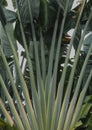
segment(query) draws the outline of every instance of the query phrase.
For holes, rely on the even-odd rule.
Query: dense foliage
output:
[[[0,130],[18,130],[16,129],[25,130],[78,130],[91,130],[92,128],[92,67],[92,27],[91,23],[92,21],[92,4],[91,0],[87,0],[81,1],[75,6],[73,4],[74,0],[68,1],[70,0],[10,0],[13,4],[15,10],[13,11],[6,9],[7,4],[7,0],[1,0],[0,3],[0,62],[0,116]],[[23,57],[20,63],[19,49],[19,44],[21,44],[22,48],[20,55]],[[75,54],[73,58],[70,57],[72,47],[74,48]],[[72,29],[74,30],[71,37],[68,32]]]

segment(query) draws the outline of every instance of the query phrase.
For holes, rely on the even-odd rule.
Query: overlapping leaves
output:
[[[27,2],[29,12],[30,24],[32,28],[32,36],[31,43],[33,43],[33,50],[35,61],[35,65],[33,66],[32,58],[31,58],[31,53],[29,54],[28,46],[26,38],[25,33],[23,22],[20,13],[18,2],[16,1],[17,14],[19,23],[20,25],[20,29],[23,45],[25,49],[25,53],[28,67],[29,71],[29,75],[30,83],[28,87],[24,79],[19,63],[19,61],[15,47],[13,43],[16,43],[16,39],[12,40],[11,33],[7,33],[10,31],[9,28],[10,27],[8,23],[5,25],[3,24],[4,29],[12,51],[20,83],[18,87],[14,80],[2,47],[0,45],[0,51],[2,59],[8,74],[12,89],[14,93],[14,98],[12,101],[12,97],[7,89],[6,85],[1,74],[0,77],[0,84],[8,102],[9,107],[6,109],[4,100],[0,98],[0,106],[1,110],[7,121],[11,126],[15,123],[18,128],[22,130],[64,130],[71,130],[82,125],[82,122],[77,122],[80,120],[79,115],[83,107],[82,107],[87,90],[89,86],[90,81],[92,77],[92,68],[83,87],[82,88],[82,83],[84,74],[88,60],[92,51],[92,43],[90,46],[81,69],[79,75],[78,79],[76,80],[76,84],[73,84],[75,79],[74,79],[80,53],[80,50],[84,40],[88,26],[92,17],[92,10],[90,13],[82,34],[81,39],[80,37],[79,42],[75,56],[75,58],[69,73],[68,82],[66,86],[65,82],[69,61],[71,49],[79,26],[84,7],[85,7],[85,2],[84,0],[81,6],[80,14],[77,19],[74,32],[72,37],[69,41],[69,45],[64,62],[64,66],[59,80],[57,84],[58,66],[60,56],[60,52],[62,47],[63,41],[63,34],[69,6],[68,6],[70,1],[66,0],[64,13],[62,21],[59,21],[59,16],[61,13],[59,8],[55,22],[55,26],[53,26],[54,30],[53,29],[52,36],[50,41],[50,49],[49,53],[48,62],[46,62],[45,44],[46,44],[45,34],[40,25],[39,30],[39,38],[37,38],[33,17],[32,8],[29,0]],[[22,91],[21,96],[17,88],[20,87]],[[40,47],[40,51],[38,51],[38,42]],[[31,89],[31,95],[30,97],[29,88]],[[59,30],[60,30],[58,33],[58,26],[60,27]],[[35,66],[35,71],[33,70]],[[87,112],[88,113],[90,106]],[[45,2],[47,1],[42,1]]]

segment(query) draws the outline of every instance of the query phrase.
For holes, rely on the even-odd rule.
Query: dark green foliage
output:
[[[11,126],[7,123],[4,121],[0,119],[0,130],[20,130],[15,126]]]
[[[0,20],[3,26],[7,25],[6,24],[6,20],[5,15],[3,11],[3,9],[0,3]]]
[[[92,128],[92,103],[91,105],[92,99],[92,95],[90,96],[86,96],[84,103],[82,107],[82,109],[79,116],[79,120],[83,123],[77,128],[75,129],[78,130],[91,130]]]
[[[78,61],[75,65],[75,68],[72,83],[70,83],[70,78],[72,69],[75,62],[75,57],[72,59],[68,57],[67,62],[65,78],[64,82],[62,86],[61,80],[62,73],[63,71],[67,53],[70,46],[71,36],[68,35],[68,31],[75,28],[78,17],[80,13],[81,3],[76,7],[72,9],[73,0],[69,1],[68,9],[65,22],[60,44],[60,47],[57,53],[56,49],[58,45],[59,37],[60,32],[62,23],[64,17],[64,11],[67,0],[48,0],[50,1],[44,0],[29,0],[32,8],[32,17],[33,17],[32,21],[35,29],[36,39],[34,40],[33,32],[30,20],[27,0],[17,0],[21,21],[20,21],[17,15],[18,8],[16,9],[15,0],[12,0],[14,8],[17,10],[15,12],[7,10],[0,5],[0,17],[1,25],[0,27],[2,31],[0,37],[1,41],[1,45],[3,49],[6,58],[9,66],[11,68],[12,76],[22,102],[28,97],[22,95],[24,94],[21,86],[26,87],[25,82],[26,81],[30,99],[33,100],[32,105],[33,109],[36,108],[34,111],[38,118],[39,116],[38,107],[34,106],[40,106],[37,101],[38,101],[38,97],[44,95],[48,97],[44,97],[50,99],[50,95],[52,100],[57,99],[56,98],[58,89],[59,87],[61,91],[60,84],[64,89],[62,89],[63,100],[68,102],[65,106],[65,110],[64,113],[66,114],[68,110],[68,104],[70,105],[72,98],[77,101],[78,98],[81,92],[84,87],[85,81],[87,81],[88,75],[92,68],[92,59],[91,55],[89,59],[91,62],[88,61],[87,68],[86,66],[87,74],[85,70],[84,74],[85,74],[80,82],[79,95],[78,93],[77,98],[73,98],[79,78],[84,62],[85,58],[87,54],[87,48],[79,52],[79,56]],[[32,73],[28,63],[28,60],[25,66],[23,74],[24,80],[20,81],[21,77],[22,77],[16,64],[16,55],[14,61],[14,56],[10,57],[15,53],[12,53],[10,45],[6,35],[6,30],[11,37],[11,41],[14,45],[16,52],[17,48],[16,40],[21,44],[24,49],[25,45],[23,44],[24,40],[22,36],[21,25],[20,27],[22,21],[26,42],[28,49],[28,54],[33,66],[34,76],[34,81],[37,86],[32,91],[32,82],[30,86],[30,78],[31,80],[30,72]],[[91,124],[92,120],[92,102],[91,104],[92,97],[89,96],[90,100],[86,99],[83,103],[82,109],[76,125],[75,124],[75,129],[78,130],[84,129],[85,130],[91,130],[92,126]],[[85,5],[81,19],[74,38],[73,45],[76,54],[83,30],[85,25],[88,20],[88,17],[91,10],[91,6],[92,2],[89,0]],[[48,73],[49,56],[51,47],[51,42],[55,23],[57,16],[59,10],[58,24],[55,42],[55,49],[53,55],[52,67],[51,78]],[[10,84],[10,80],[7,75],[1,58],[0,61],[0,73],[3,79],[14,102],[16,108],[19,113],[20,111],[15,101],[14,94],[12,88],[13,85]],[[38,60],[42,58],[41,55],[41,47],[40,42],[41,36],[40,32],[41,30],[43,35],[44,51],[44,56],[46,59],[46,71],[47,77],[44,82],[38,81],[43,79],[43,74],[42,70],[43,64],[41,60]],[[9,126],[9,125],[1,120],[0,123],[0,130],[18,130],[14,127]],[[49,104],[46,100],[46,110],[50,105],[51,109],[46,114],[52,114],[53,104],[57,102],[52,102],[49,100]],[[92,90],[91,86],[92,82],[91,82],[87,91],[86,96],[92,95]],[[23,59],[28,59],[26,51],[22,52]],[[84,39],[83,44],[87,43],[91,44],[91,37],[85,43]],[[35,54],[35,47],[34,43],[36,43],[36,47],[38,48],[38,52],[39,53]],[[57,63],[55,64],[56,59],[56,55],[60,50]],[[51,84],[47,85],[47,81],[49,83],[48,77],[53,81]],[[2,93],[0,93],[1,98],[5,101],[7,101],[6,97],[2,97]],[[63,102],[62,102],[56,106],[62,107]],[[41,75],[39,72],[39,64],[41,68]],[[48,87],[48,93],[46,93],[45,87]],[[56,65],[56,71],[54,74],[54,66]],[[89,24],[89,30],[91,30],[91,24]],[[8,103],[6,108],[10,110]],[[43,103],[44,98],[42,98],[40,98],[42,102]],[[13,24],[15,21],[15,26],[13,29]],[[42,90],[38,89],[42,86],[43,87]],[[26,109],[29,107],[26,107],[25,111],[30,112]],[[24,66],[22,62],[21,68]],[[13,73],[15,68],[15,76]],[[18,78],[20,73],[20,79]],[[70,88],[67,88],[70,84]],[[44,114],[43,110],[41,114]],[[77,102],[74,106],[76,107]],[[38,56],[39,57],[35,57],[35,55]],[[42,92],[40,94],[39,90]],[[86,33],[88,33],[88,29]],[[55,77],[55,81],[53,80]],[[1,113],[1,117],[3,116]],[[51,115],[49,119],[51,119]],[[40,122],[38,119],[38,123]],[[90,64],[90,69],[89,67]],[[37,96],[36,94],[37,91]],[[35,97],[34,95],[35,92]],[[22,82],[23,81],[23,85]]]
[[[4,6],[7,6],[7,1],[5,0],[0,0],[0,4]]]

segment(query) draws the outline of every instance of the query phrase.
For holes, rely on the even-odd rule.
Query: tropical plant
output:
[[[91,40],[86,40],[90,46],[86,52],[84,60],[80,63],[81,56],[81,48],[84,43],[85,46],[85,37],[89,28],[91,31],[90,24],[92,20],[92,13],[91,6],[87,8],[90,2],[85,0],[80,3],[76,8],[72,9],[73,1],[65,0],[66,1],[60,0],[40,0],[42,1],[36,0],[32,1],[28,0],[12,0],[16,12],[11,12],[11,14],[6,17],[8,15],[5,15],[8,10],[4,11],[5,9],[6,1],[2,0],[0,3],[0,14],[1,26],[3,30],[0,36],[1,40],[0,49],[0,87],[1,91],[0,104],[0,130],[64,130],[76,130],[83,129],[88,130],[92,129],[91,121],[92,119],[92,96],[87,94],[88,88],[91,88],[92,71],[92,67],[90,67],[90,72],[87,73],[86,81],[84,83],[84,77],[85,71],[88,66],[89,60],[92,50],[92,45]],[[26,59],[27,63],[25,67],[25,71],[23,74],[21,67],[19,63],[19,59],[17,51],[17,41],[22,45],[25,51],[23,55]],[[76,49],[75,54],[74,61],[71,60],[70,57],[72,46]],[[72,37],[67,37],[67,33],[72,27],[74,30]],[[87,17],[85,22],[84,16],[86,8],[88,9]],[[10,62],[11,60],[14,65],[11,70]],[[69,44],[63,49],[63,47],[67,42]],[[9,46],[10,53],[6,53],[8,49]],[[12,27],[14,21],[15,23],[15,28]],[[5,79],[5,75],[4,71],[6,71],[7,76]],[[61,68],[60,68],[60,64],[64,64]],[[77,66],[80,64],[80,70]],[[72,22],[68,21],[69,17]],[[16,83],[16,78],[18,78],[18,80]],[[16,77],[15,76],[14,72],[16,73]],[[5,39],[5,42],[2,40]],[[7,79],[7,82],[4,81]],[[5,46],[8,45],[8,47]]]

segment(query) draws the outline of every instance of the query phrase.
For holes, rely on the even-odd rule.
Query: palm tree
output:
[[[11,12],[11,14],[7,17],[6,13],[9,14],[8,11],[2,4],[6,1],[1,2],[0,9],[0,16],[2,31],[1,35],[6,37],[5,41],[6,41],[8,46],[4,48],[5,43],[3,40],[5,38],[1,37],[0,54],[2,66],[2,73],[4,67],[8,76],[1,73],[0,76],[0,80],[1,94],[3,93],[0,98],[0,108],[1,112],[0,127],[1,130],[7,129],[12,130],[59,130],[73,130],[82,128],[86,130],[92,128],[90,121],[92,116],[91,111],[92,103],[88,102],[92,99],[89,95],[88,97],[87,91],[89,87],[92,76],[92,68],[87,76],[85,83],[84,84],[83,79],[84,75],[92,49],[92,45],[90,42],[90,46],[87,52],[79,73],[78,73],[78,67],[77,67],[80,62],[81,51],[81,47],[84,43],[84,39],[88,28],[92,19],[92,13],[91,8],[87,9],[91,11],[89,12],[85,23],[84,15],[85,7],[89,4],[90,0],[88,2],[85,0],[78,5],[77,8],[72,9],[73,0],[69,1],[69,0],[64,1],[56,0],[57,1],[48,0],[50,1],[44,0],[41,1],[37,0],[32,1],[28,0],[12,0],[14,6],[17,12]],[[23,55],[26,59],[25,73],[22,72],[17,51],[17,41],[22,45],[25,50]],[[71,60],[70,57],[72,46],[76,44],[75,40],[77,43],[76,51],[73,63]],[[67,33],[72,27],[74,30],[72,37],[67,37]],[[60,64],[64,64],[62,68],[60,74]],[[85,123],[81,120],[87,117],[86,119],[87,123]],[[6,53],[9,47],[10,52],[9,55]],[[13,64],[12,70],[10,64],[10,60]],[[12,27],[13,22],[15,22],[15,28]],[[71,23],[68,24],[68,19],[71,19]],[[77,36],[80,38],[76,40]],[[80,35],[77,34],[81,31]],[[91,114],[89,118],[89,113]],[[7,82],[4,80],[7,79]],[[64,49],[65,43],[66,45]],[[65,53],[63,52],[65,49]]]

